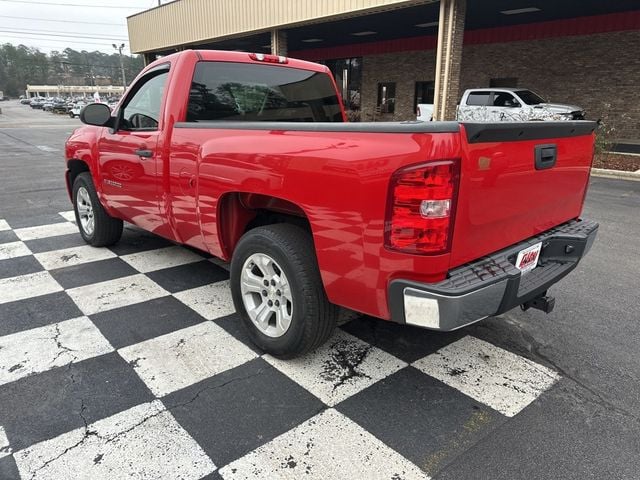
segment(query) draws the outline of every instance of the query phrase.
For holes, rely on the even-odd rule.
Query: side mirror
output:
[[[97,126],[112,127],[113,121],[110,108],[106,104],[96,103],[92,103],[83,108],[80,113],[80,120],[85,124]]]

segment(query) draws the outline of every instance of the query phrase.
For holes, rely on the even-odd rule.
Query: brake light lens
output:
[[[459,160],[447,160],[401,169],[392,175],[389,193],[389,201],[385,226],[385,246],[390,249],[411,254],[439,254],[449,252],[454,218],[454,209],[459,182]]]
[[[285,64],[289,62],[287,57],[275,55],[258,53],[250,53],[249,56],[253,61],[259,61],[268,63],[272,63]]]

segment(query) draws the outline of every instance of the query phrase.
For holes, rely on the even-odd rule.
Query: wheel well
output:
[[[292,224],[311,232],[310,224],[304,211],[294,203],[279,198],[266,195],[241,193],[230,193],[223,196],[220,200],[218,210],[218,228],[222,250],[227,258],[231,258],[236,245],[243,234],[257,227],[280,223]]]
[[[78,175],[83,172],[90,172],[88,165],[83,161],[74,159],[67,162],[68,173],[68,177],[69,191],[71,191],[75,180]]]

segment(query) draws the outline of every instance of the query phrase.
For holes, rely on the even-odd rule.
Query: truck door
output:
[[[487,121],[492,122],[515,121],[526,121],[522,114],[522,106],[512,94],[508,92],[501,92],[497,91],[492,93],[492,105],[487,107]]]
[[[168,77],[169,67],[163,65],[151,71],[132,86],[118,111],[115,131],[106,130],[98,141],[99,161],[99,175],[105,202],[125,219],[149,231],[154,231],[164,223],[160,216],[158,196],[158,156],[157,145],[160,132],[159,125],[164,88]]]
[[[487,116],[488,115],[487,110],[492,101],[492,96],[490,91],[470,91],[468,94],[464,103],[459,106],[458,113],[458,120],[461,121],[484,122],[488,121]]]

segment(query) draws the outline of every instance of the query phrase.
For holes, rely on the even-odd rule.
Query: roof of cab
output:
[[[153,62],[148,66],[154,66],[173,59],[181,55],[189,53],[194,53],[203,61],[216,61],[246,63],[253,63],[301,69],[319,72],[329,72],[327,67],[317,63],[286,57],[286,63],[278,63],[264,62],[250,58],[251,52],[224,51],[222,50],[185,50],[161,58]]]

